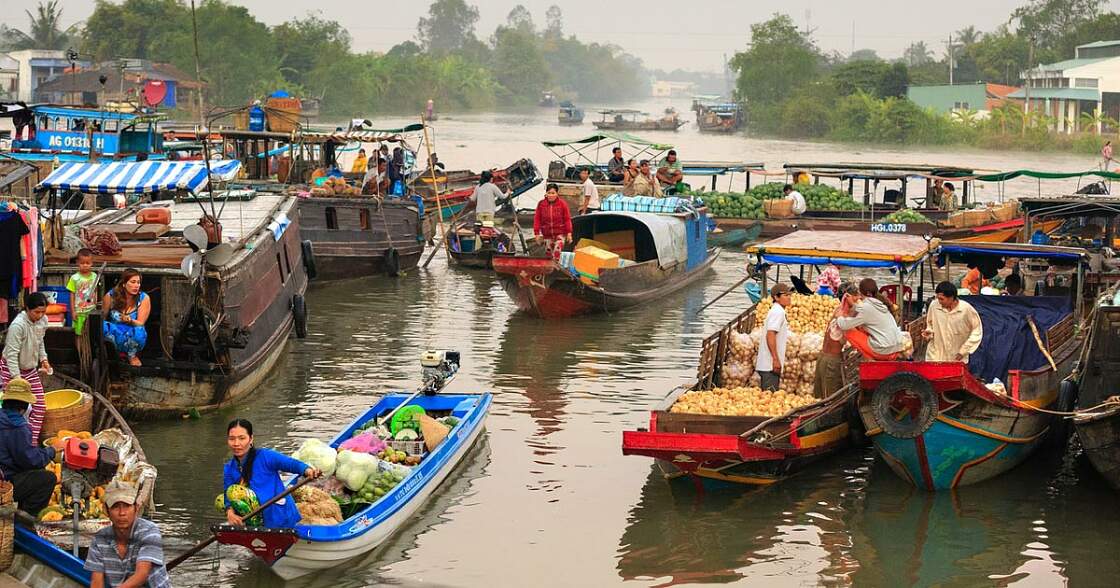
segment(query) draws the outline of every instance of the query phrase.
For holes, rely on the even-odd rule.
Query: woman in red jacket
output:
[[[557,260],[565,244],[572,240],[572,227],[571,216],[569,208],[563,199],[559,198],[558,187],[556,183],[549,183],[546,188],[546,197],[539,202],[534,215],[534,236],[541,238],[546,242],[548,249],[548,254]]]

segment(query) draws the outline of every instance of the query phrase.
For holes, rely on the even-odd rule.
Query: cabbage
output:
[[[316,439],[310,439],[305,441],[293,455],[294,458],[308,465],[321,471],[323,474],[328,476],[334,473],[336,468],[336,451],[328,445]]]
[[[337,466],[334,473],[335,477],[342,481],[347,488],[352,491],[359,491],[364,485],[369,476],[377,471],[379,460],[373,456],[365,453],[349,451],[344,450],[338,453]]]

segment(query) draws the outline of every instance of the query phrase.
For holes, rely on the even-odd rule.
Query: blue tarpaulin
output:
[[[998,378],[1006,384],[1008,370],[1035,370],[1048,366],[1048,361],[1039,349],[1026,318],[1032,316],[1045,343],[1045,332],[1071,313],[1068,297],[982,296],[964,296],[960,299],[966,301],[977,310],[983,325],[983,337],[979,349],[970,356],[969,365],[970,372],[987,382]]]

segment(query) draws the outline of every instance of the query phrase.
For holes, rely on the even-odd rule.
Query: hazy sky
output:
[[[897,58],[908,44],[922,39],[940,56],[949,33],[971,24],[986,32],[1005,22],[1013,8],[1026,4],[1028,0],[952,0],[887,2],[882,0],[640,0],[477,0],[468,2],[480,8],[479,37],[486,39],[517,3],[527,5],[539,26],[543,25],[546,8],[554,3],[563,7],[565,30],[587,41],[618,44],[653,68],[721,71],[724,53],[729,56],[749,42],[749,27],[779,11],[790,15],[801,27],[808,25],[822,50],[849,53],[853,46],[853,23],[856,49],[872,48],[885,58]],[[352,33],[354,49],[384,51],[402,41],[414,38],[418,18],[427,13],[427,0],[369,1],[243,0],[232,3],[246,6],[259,19],[271,25],[305,14],[314,6],[324,17],[342,22]],[[38,0],[1,0],[0,22],[23,29],[28,21],[23,11],[36,8]],[[68,25],[87,17],[93,10],[94,0],[63,0],[63,20]],[[1120,0],[1109,0],[1107,7],[1120,12]]]

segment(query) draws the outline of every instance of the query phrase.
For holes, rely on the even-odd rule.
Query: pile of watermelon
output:
[[[729,217],[762,220],[767,218],[762,205],[763,200],[783,198],[783,183],[766,183],[754,187],[747,193],[723,192],[700,192],[693,195],[701,198],[715,217]],[[820,184],[798,184],[793,187],[805,197],[808,210],[815,211],[855,211],[862,210],[863,206],[846,193],[831,186]]]

